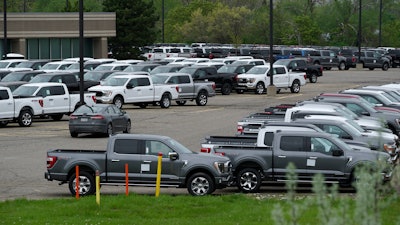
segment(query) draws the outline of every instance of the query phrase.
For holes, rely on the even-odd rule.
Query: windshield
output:
[[[32,62],[26,61],[27,62],[22,62],[15,66],[15,68],[32,68],[30,67],[34,64]]]
[[[196,70],[196,68],[190,67],[185,67],[180,70],[179,71],[179,72],[193,74]]]
[[[123,86],[126,82],[129,79],[127,78],[122,78],[114,77],[109,78],[111,79],[106,79],[102,85],[103,86]]]
[[[153,75],[152,77],[151,75],[151,80],[152,78],[153,83],[158,84],[164,84],[169,77],[170,76],[158,75]]]
[[[257,67],[253,67],[244,74],[261,74],[259,75],[263,74],[262,75],[266,74],[269,69],[269,67],[259,67],[255,66]]]
[[[39,75],[37,76],[36,76],[30,80],[30,83],[38,83],[45,82],[49,82],[49,81],[52,77],[53,76]]]
[[[123,71],[126,72],[134,72],[143,71],[144,67],[145,66],[134,65],[133,66],[129,66],[124,69]]]
[[[13,95],[16,96],[34,96],[35,91],[38,89],[38,86],[21,86],[19,87],[13,91]]]
[[[84,81],[100,81],[102,79],[103,75],[103,73],[97,72],[86,72],[84,75]]]
[[[363,128],[353,120],[346,120],[344,124],[345,124],[345,127],[349,127],[347,128],[352,130],[350,131],[358,136],[362,136],[361,135],[362,132],[366,132],[367,131]]]
[[[0,62],[0,68],[7,68],[9,64],[9,62]]]
[[[56,70],[59,66],[59,64],[46,64],[41,68],[44,70]]]
[[[1,78],[1,82],[6,82],[21,81],[24,76],[24,74],[16,73],[11,73],[7,75],[2,79]]]
[[[398,102],[398,100],[397,100],[392,96],[389,94],[385,92],[383,92],[382,95],[386,97],[390,102]]]
[[[159,73],[166,73],[170,72],[170,71],[172,67],[164,66],[159,66],[155,68],[150,72],[151,75]]]
[[[167,142],[169,146],[173,148],[176,152],[181,153],[194,153],[186,147],[181,144],[173,139],[168,139]]]
[[[96,71],[107,70],[111,70],[115,67],[111,65],[101,65],[99,66],[94,69]]]
[[[79,70],[80,68],[80,64],[78,63],[74,63],[72,64],[65,69],[67,70]]]
[[[282,65],[286,66],[290,63],[289,62],[288,60],[278,60],[272,64],[277,65]]]
[[[226,65],[221,67],[216,71],[219,73],[234,73],[236,68],[235,66],[226,66]]]

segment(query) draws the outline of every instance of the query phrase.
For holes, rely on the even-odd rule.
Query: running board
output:
[[[154,184],[135,184],[129,183],[128,186],[134,186],[151,187],[156,187],[156,185]],[[101,185],[114,186],[124,186],[127,184],[123,183],[100,183]],[[160,187],[179,187],[179,185],[160,185]]]
[[[314,181],[310,180],[311,181],[304,180],[295,180],[296,183],[311,183]],[[336,183],[340,183],[337,181],[325,181],[322,183],[327,183],[331,184]],[[285,182],[290,180],[278,179],[277,182]]]

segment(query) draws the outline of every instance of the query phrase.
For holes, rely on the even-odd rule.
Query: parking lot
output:
[[[132,127],[132,133],[144,133],[170,136],[194,151],[199,151],[202,138],[211,135],[234,135],[236,131],[236,122],[250,113],[262,111],[265,107],[283,103],[292,103],[311,98],[323,92],[336,92],[342,89],[351,88],[368,85],[374,85],[400,81],[400,69],[390,68],[387,72],[379,69],[372,71],[366,69],[361,71],[354,70],[342,71],[335,70],[329,71],[324,71],[324,76],[319,78],[317,83],[309,83],[301,89],[299,94],[293,94],[288,90],[284,90],[275,96],[259,95],[252,93],[224,95],[219,94],[215,97],[209,98],[209,103],[205,107],[196,106],[195,102],[190,102],[183,106],[178,106],[174,103],[169,109],[163,109],[158,106],[150,106],[145,109],[130,105],[124,105],[123,109],[127,111],[133,120]],[[43,175],[46,169],[46,152],[51,149],[105,149],[108,137],[93,136],[89,135],[71,139],[68,128],[68,117],[64,116],[61,121],[45,120],[35,120],[31,127],[20,127],[14,122],[4,128],[0,128],[0,149],[1,153],[0,162],[0,201],[9,199],[22,198],[32,199],[61,197],[70,196],[67,185],[59,186],[57,182],[48,182]],[[124,187],[102,187],[102,193],[120,194],[124,193]],[[154,188],[132,188],[131,191],[141,193],[154,193]],[[167,193],[182,193],[187,194],[186,189],[179,189],[169,188]],[[228,190],[222,190],[218,192],[231,192]],[[162,188],[162,192],[167,190]]]

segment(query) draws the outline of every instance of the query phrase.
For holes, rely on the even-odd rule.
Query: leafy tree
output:
[[[136,0],[104,0],[103,4],[104,6],[104,11],[109,12],[116,12],[116,28],[117,36],[110,39],[109,43],[115,58],[120,59],[138,58],[141,53],[139,48],[153,43],[156,39],[155,23],[159,18],[155,13],[155,9],[152,1]]]
[[[32,5],[31,11],[36,12],[78,12],[79,10],[79,0],[29,0],[33,2]],[[84,6],[84,11],[87,12],[101,12],[102,10],[102,4],[103,0],[83,0]]]

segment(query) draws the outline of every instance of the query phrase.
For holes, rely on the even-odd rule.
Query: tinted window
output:
[[[67,84],[76,83],[77,81],[74,75],[70,75],[72,76],[63,76],[63,82]]]
[[[124,154],[140,154],[140,150],[139,145],[140,147],[140,142],[139,140],[129,139],[116,139],[114,145],[114,151],[115,153]]]
[[[64,95],[65,93],[65,91],[63,87],[61,86],[53,86],[55,87],[50,87],[50,94],[53,95]]]
[[[307,138],[303,137],[295,136],[284,136],[282,137],[281,138],[280,149],[284,151],[307,151],[304,149],[305,143],[305,142]]]
[[[190,83],[190,79],[189,76],[179,76],[180,83]]]
[[[8,92],[5,90],[0,90],[0,100],[8,99],[9,97]]]
[[[267,146],[272,146],[273,139],[274,137],[274,133],[272,132],[267,132],[265,133],[264,144]]]
[[[137,79],[138,81],[138,86],[149,86],[150,84],[150,82],[148,78],[139,78]]]

